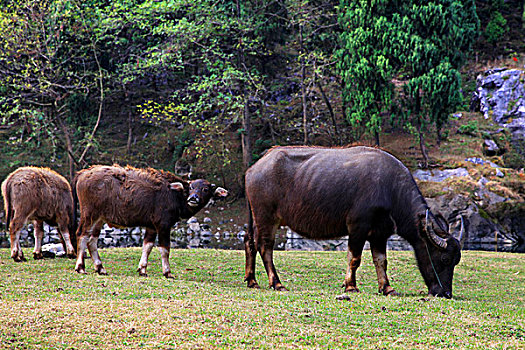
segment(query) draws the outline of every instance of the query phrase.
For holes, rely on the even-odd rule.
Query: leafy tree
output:
[[[328,70],[327,67],[333,64],[333,54],[336,48],[336,31],[337,27],[335,6],[334,1],[326,0],[303,0],[301,1],[286,1],[282,5],[286,7],[288,22],[290,29],[288,45],[298,52],[297,59],[300,79],[303,133],[303,144],[309,144],[309,135],[308,126],[312,112],[309,108],[308,99],[313,90],[317,87],[329,111],[336,134],[338,134],[338,130],[333,109],[323,89],[322,79]]]
[[[434,125],[437,130],[439,143],[441,129],[448,120],[449,115],[461,102],[462,97],[460,93],[461,79],[458,69],[462,64],[468,51],[477,35],[479,23],[475,10],[474,0],[465,1],[449,0],[436,0],[427,2],[414,1],[410,2],[404,2],[400,10],[399,22],[404,34],[404,50],[401,56],[406,74],[409,78],[403,86],[404,96],[404,103],[410,115],[409,123],[416,128],[425,167],[428,162],[428,156],[425,145],[424,133],[428,125]]]
[[[352,126],[362,128],[376,136],[376,142],[379,146],[379,133],[383,124],[383,112],[388,111],[392,100],[393,90],[392,78],[395,71],[396,56],[401,55],[399,45],[395,43],[397,39],[396,32],[400,30],[397,23],[392,19],[395,9],[395,1],[347,0],[341,0],[341,9],[339,17],[339,22],[343,31],[340,36],[341,47],[337,54],[338,59],[337,66],[342,78],[342,93],[345,117]]]
[[[94,135],[100,119],[104,97],[104,72],[100,66],[91,27],[95,19],[89,2],[66,1],[21,0],[12,2],[0,11],[0,34],[3,38],[0,56],[0,93],[3,111],[7,114],[3,122],[13,124],[29,134],[31,139],[49,138],[56,149],[60,145],[65,148],[69,161],[71,177],[74,170],[74,163],[83,160],[94,142]],[[98,91],[98,101],[92,91]],[[98,103],[98,108],[93,108],[93,103]]]

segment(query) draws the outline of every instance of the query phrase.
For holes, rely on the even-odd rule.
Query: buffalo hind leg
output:
[[[138,267],[137,271],[139,272],[139,276],[147,277],[147,271],[148,259],[151,252],[153,248],[157,235],[157,231],[147,228],[146,227],[146,232],[144,238],[141,258]]]
[[[269,225],[262,226],[257,226],[258,235],[257,236],[256,242],[263,261],[264,266],[268,276],[269,283],[269,287],[277,291],[287,291],[280,281],[275,266],[273,262],[273,249],[275,242],[275,232],[277,228],[277,224],[271,226]]]
[[[100,256],[98,252],[98,240],[103,223],[97,222],[92,227],[87,246],[91,257],[93,261],[95,271],[100,275],[108,275],[102,264]]]
[[[23,253],[20,243],[20,232],[23,227],[26,220],[21,220],[21,217],[17,215],[16,211],[14,217],[10,223],[9,228],[10,237],[11,253],[11,258],[16,262],[25,262],[26,260]],[[25,218],[26,216],[22,216]]]
[[[34,231],[35,245],[33,253],[33,257],[35,260],[39,259],[43,259],[42,248],[42,242],[44,234],[43,221],[38,220],[34,220],[33,223],[34,227]]]
[[[86,220],[81,219],[81,221],[77,231],[77,259],[75,267],[75,271],[82,274],[85,274],[85,253],[87,248],[90,252],[90,255],[93,261],[95,266],[95,270],[100,274],[107,274],[104,268],[103,268],[97,248],[97,242],[99,234],[100,234],[101,224],[96,223],[91,225],[90,229],[86,224]],[[93,233],[97,233],[94,238]]]
[[[85,229],[86,224],[84,219],[81,219],[79,226],[77,230],[77,259],[75,267],[75,271],[81,274],[85,274],[85,251],[86,251],[89,238]]]
[[[73,259],[76,257],[76,253],[71,240],[71,234],[69,231],[68,225],[62,222],[58,224],[58,230],[60,237],[68,258]]]
[[[359,267],[361,263],[362,252],[364,245],[364,241],[350,243],[349,241],[347,257],[348,261],[348,265],[344,283],[345,293],[359,292],[356,282],[356,272]]]
[[[245,277],[244,281],[247,282],[247,288],[260,288],[256,280],[255,275],[256,256],[257,252],[254,239],[254,229],[252,225],[245,234],[244,238],[245,254],[246,261],[245,266]]]
[[[379,242],[374,241],[370,242],[371,251],[377,275],[379,288],[378,292],[386,296],[391,295],[397,295],[397,292],[390,286],[386,271],[387,271],[386,243],[386,240]]]

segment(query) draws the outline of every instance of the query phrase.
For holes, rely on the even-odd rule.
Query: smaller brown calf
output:
[[[28,220],[33,220],[34,226],[35,246],[33,254],[34,259],[43,259],[41,248],[43,236],[43,221],[52,226],[58,226],[58,231],[67,254],[71,259],[76,256],[70,237],[70,233],[75,231],[73,198],[70,185],[65,178],[49,168],[31,167],[21,167],[13,172],[3,181],[1,188],[6,215],[6,222],[10,233],[11,257],[17,262],[26,261],[23,254],[20,243],[20,231]]]

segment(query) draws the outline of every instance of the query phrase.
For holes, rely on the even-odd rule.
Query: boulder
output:
[[[477,88],[472,97],[471,104],[471,110],[476,111],[481,111],[487,120],[491,116],[493,121],[509,130],[512,134],[512,141],[515,148],[521,154],[525,156],[525,71],[517,69],[496,68],[487,71],[477,77]]]

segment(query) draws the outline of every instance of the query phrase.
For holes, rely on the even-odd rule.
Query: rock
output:
[[[51,242],[50,244],[46,244],[42,245],[42,253],[44,257],[53,257],[51,258],[64,256],[66,253],[63,248],[62,244],[58,243],[52,244]]]
[[[499,68],[486,71],[485,73],[477,77],[477,89],[473,94],[471,102],[471,107],[475,111],[481,111],[487,120],[490,116],[491,111],[493,121],[508,129],[512,134],[512,142],[517,151],[525,156],[525,85],[523,77],[525,75],[525,71],[516,69],[503,69]]]
[[[201,231],[201,227],[199,223],[197,222],[192,222],[191,224],[190,222],[188,226],[191,231],[195,233],[199,233]]]
[[[204,223],[211,223],[212,221],[212,219],[208,217],[205,217],[203,220]]]
[[[462,239],[468,249],[485,249],[496,245],[510,250],[512,246],[516,244],[516,240],[513,236],[508,234],[504,227],[490,219],[487,214],[466,196],[454,194],[449,194],[433,198],[428,198],[427,202],[434,213],[440,213],[449,221],[450,232],[456,236],[460,235],[461,221],[463,221],[465,229]]]
[[[457,169],[434,170],[420,170],[422,169],[416,170],[413,174],[414,178],[423,181],[441,182],[451,177],[459,177],[468,176],[469,174],[466,168],[455,168]]]
[[[483,145],[483,151],[484,155],[489,156],[493,156],[500,155],[503,153],[494,140],[489,139],[485,139]]]

